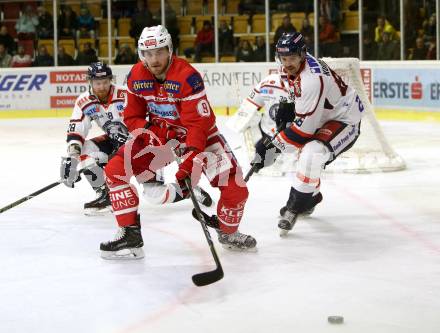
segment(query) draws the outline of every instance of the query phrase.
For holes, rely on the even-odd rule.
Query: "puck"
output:
[[[343,324],[344,322],[344,318],[341,316],[329,316],[328,318],[328,322],[332,324]]]

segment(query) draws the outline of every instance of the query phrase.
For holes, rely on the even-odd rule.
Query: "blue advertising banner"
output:
[[[374,68],[373,73],[373,102],[374,106],[379,107],[406,108],[415,108],[419,110],[427,109],[440,111],[440,67],[424,68],[412,68],[408,65],[405,69],[389,68]]]

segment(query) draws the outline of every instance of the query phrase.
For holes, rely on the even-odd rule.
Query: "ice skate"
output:
[[[316,205],[320,203],[322,201],[323,197],[321,193],[319,192],[317,195],[312,197],[313,200],[312,203],[311,207],[307,208],[304,212],[299,213],[299,216],[309,216],[314,212]],[[282,217],[286,211],[287,210],[287,206],[283,206],[280,210],[280,216]]]
[[[294,224],[295,224],[299,214],[289,211],[291,210],[286,209],[284,213],[281,217],[278,223],[279,233],[280,231],[280,236],[282,237],[286,236],[289,231],[293,228]]]
[[[238,231],[234,232],[235,233],[229,234],[225,233],[217,229],[218,235],[218,239],[220,243],[225,248],[230,250],[241,251],[252,251],[256,250],[256,246],[257,242],[255,238],[249,235],[244,234]]]
[[[111,212],[111,202],[109,198],[108,191],[105,185],[103,185],[95,190],[96,192],[96,198],[92,201],[84,204],[84,214],[88,216],[93,216],[102,215]]]
[[[100,244],[101,257],[105,259],[139,259],[144,257],[143,246],[143,242],[140,225],[134,225],[132,226],[124,227],[120,227],[113,241],[106,242]]]

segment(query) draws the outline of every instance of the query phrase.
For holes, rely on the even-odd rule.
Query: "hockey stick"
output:
[[[2,208],[0,208],[0,214],[27,201],[41,194],[62,183],[62,180],[59,180],[46,186],[22,198]],[[81,169],[78,174],[78,176],[82,174],[84,169]],[[77,181],[81,180],[80,176]]]
[[[216,269],[212,271],[205,272],[193,275],[192,278],[193,283],[197,286],[205,286],[214,283],[218,281],[224,277],[224,273],[218,256],[216,251],[210,234],[203,215],[199,204],[196,198],[192,188],[190,179],[186,178],[184,181],[190,193],[190,197],[194,206],[197,217],[201,225],[210,249],[212,255],[216,264]]]
[[[0,209],[0,214],[16,206],[20,205],[20,204],[29,200],[39,195],[60,184],[61,184],[61,180],[58,181],[50,184],[26,196],[4,207]]]
[[[192,276],[193,283],[197,286],[205,286],[216,282],[223,278],[224,274],[223,269],[216,251],[209,231],[204,218],[202,211],[193,191],[191,181],[188,177],[184,179],[185,185],[189,191],[191,200],[193,204],[196,213],[197,219],[200,223],[209,246],[212,255],[216,264],[215,270],[196,274]],[[174,147],[173,151],[175,159],[179,165],[181,163],[181,159],[177,154]]]

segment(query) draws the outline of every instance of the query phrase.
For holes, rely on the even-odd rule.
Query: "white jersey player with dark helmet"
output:
[[[108,161],[110,155],[120,146],[124,144],[129,134],[122,120],[122,114],[125,102],[126,90],[112,82],[113,78],[112,69],[106,64],[99,61],[88,66],[87,77],[89,84],[89,90],[80,95],[76,100],[67,130],[67,157],[62,157],[61,171],[61,178],[66,186],[74,188],[74,183],[80,179],[78,169],[83,169],[83,173],[96,193],[96,199],[84,204],[85,215],[96,215],[110,211],[111,206],[104,178],[103,167]],[[106,133],[87,140],[93,122]]]
[[[288,94],[286,103],[283,107],[278,109],[275,119],[277,131],[272,140],[265,141],[261,140],[256,144],[256,157],[251,164],[256,170],[272,164],[278,154],[295,151],[299,152],[295,176],[286,205],[280,211],[281,216],[278,225],[282,236],[292,229],[299,215],[311,212],[322,199],[320,191],[320,177],[325,166],[335,160],[339,155],[353,146],[360,133],[360,123],[364,107],[355,90],[349,86],[322,60],[314,57],[308,53],[303,36],[299,33],[284,33],[276,43],[276,60],[281,67],[279,77]]]

